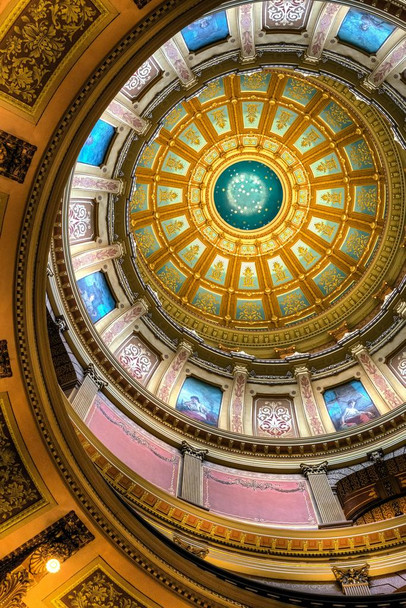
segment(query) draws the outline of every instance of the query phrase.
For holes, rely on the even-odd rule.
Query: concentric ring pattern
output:
[[[130,227],[141,256],[141,263],[158,291],[190,312],[229,327],[271,329],[315,317],[333,305],[356,286],[371,264],[384,223],[385,195],[385,173],[368,127],[346,101],[316,81],[285,70],[263,70],[249,74],[233,74],[212,82],[193,97],[179,103],[162,119],[160,132],[141,152],[136,163],[130,207]],[[256,206],[255,196],[238,196],[235,224],[220,214],[214,202],[216,183],[226,170],[243,161],[260,163],[274,173],[282,189],[280,207],[269,221],[248,228],[242,223],[244,207]]]

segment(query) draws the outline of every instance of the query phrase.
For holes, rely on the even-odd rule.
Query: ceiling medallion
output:
[[[347,315],[364,296],[361,292],[361,277],[371,274],[368,291],[378,275],[372,263],[384,225],[385,171],[369,126],[354,106],[354,100],[348,90],[335,94],[332,88],[290,72],[268,69],[254,79],[246,74],[225,76],[211,83],[192,98],[177,104],[162,120],[159,134],[142,149],[135,166],[130,212],[130,228],[140,254],[137,263],[161,296],[162,304],[182,322],[190,322],[199,332],[201,320],[235,330],[259,329],[274,332],[318,317],[340,303],[340,312],[322,322],[327,327]],[[225,331],[222,340],[236,340]]]

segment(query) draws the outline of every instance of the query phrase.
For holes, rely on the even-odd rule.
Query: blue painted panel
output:
[[[176,405],[176,409],[192,419],[214,426],[218,426],[218,421],[222,399],[222,392],[220,388],[209,384],[203,381],[193,377],[188,377],[184,382],[178,397]]]
[[[229,35],[229,30],[225,10],[211,15],[207,15],[197,20],[185,28],[181,30],[182,35],[189,50],[192,51],[196,51],[213,43],[226,39]]]
[[[366,12],[353,8],[348,11],[338,32],[338,39],[353,45],[369,53],[376,53],[396,27],[385,20]]]
[[[92,274],[88,275],[77,281],[77,284],[82,300],[93,323],[95,323],[115,308],[116,304],[115,300],[108,285],[104,272],[99,271]]]
[[[93,128],[79,154],[78,161],[79,162],[95,166],[99,166],[103,163],[106,154],[115,132],[115,127],[102,120],[98,120]]]
[[[323,396],[328,411],[336,430],[339,431],[355,427],[368,422],[373,419],[379,417],[379,413],[361,382],[357,380],[353,380],[349,382],[325,391]]]

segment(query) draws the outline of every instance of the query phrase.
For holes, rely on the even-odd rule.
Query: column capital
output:
[[[337,580],[343,587],[364,585],[368,586],[369,582],[368,573],[369,566],[366,564],[358,567],[342,568],[333,567],[332,570]]]
[[[149,304],[146,298],[142,297],[140,297],[134,302],[134,306],[141,309],[139,316],[141,317],[149,311]]]
[[[184,340],[182,340],[179,344],[177,350],[178,353],[181,349],[188,351],[188,352],[190,356],[193,352],[193,345],[190,343]]]
[[[400,316],[401,318],[406,319],[406,302],[402,300],[396,305],[395,310],[396,314]]]
[[[312,374],[311,373],[307,367],[306,365],[299,365],[301,366],[296,366],[294,369],[294,374],[296,378],[300,376],[306,375],[310,376]]]
[[[305,477],[308,478],[308,475],[312,475],[327,474],[328,468],[328,464],[327,460],[317,464],[311,464],[301,463],[300,466],[302,472]]]
[[[247,376],[248,378],[248,370],[246,366],[238,364],[236,364],[233,369],[233,376],[235,376],[238,374],[243,374]]]
[[[363,353],[368,352],[368,350],[366,346],[360,343],[356,343],[358,344],[353,345],[350,349],[351,354],[355,357],[357,357]]]
[[[187,442],[186,441],[182,441],[181,447],[181,451],[182,455],[186,454],[194,458],[198,459],[202,462],[204,461],[205,457],[208,453],[208,449],[199,449],[195,448]]]
[[[108,384],[108,383],[101,378],[97,373],[94,364],[90,363],[88,366],[84,371],[85,376],[88,376],[92,380],[99,390],[109,385]]]

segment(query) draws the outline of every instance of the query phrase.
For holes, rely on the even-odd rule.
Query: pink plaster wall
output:
[[[109,402],[105,397],[99,394],[95,397],[94,401],[85,421],[88,427],[101,442],[121,461],[136,473],[148,481],[171,494],[175,495],[177,491],[180,457],[179,452],[154,437],[129,419]]]
[[[307,481],[297,475],[275,475],[240,471],[206,463],[203,470],[204,506],[216,513],[227,516],[256,522],[290,526],[294,525],[307,527],[318,524],[310,496]]]

